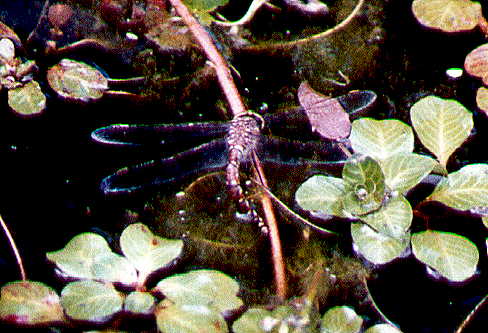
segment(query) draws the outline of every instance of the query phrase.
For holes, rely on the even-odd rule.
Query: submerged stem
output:
[[[19,268],[22,281],[26,281],[27,279],[21,256],[20,255],[18,249],[12,236],[8,228],[1,215],[0,216],[0,223],[3,230],[7,238],[11,248],[14,253]]]

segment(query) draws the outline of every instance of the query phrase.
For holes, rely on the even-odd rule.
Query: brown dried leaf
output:
[[[312,89],[307,82],[303,82],[298,89],[297,93],[300,105],[304,108],[310,123],[313,131],[328,139],[337,140],[343,139],[349,136],[351,129],[351,124],[349,116],[337,99],[325,97]]]
[[[5,23],[0,22],[0,39],[7,38],[11,40],[12,40],[17,48],[18,48],[22,47],[22,43],[20,39],[17,35],[11,28],[4,24]]]
[[[488,85],[488,44],[483,44],[473,50],[466,56],[464,66],[467,72],[471,75],[478,78],[482,78],[485,85]]]
[[[478,108],[487,116],[488,116],[488,88],[482,87],[480,87],[477,91],[476,100]]]

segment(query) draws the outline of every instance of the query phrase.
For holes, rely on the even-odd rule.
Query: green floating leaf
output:
[[[262,308],[250,308],[238,319],[233,323],[232,328],[233,333],[264,333],[269,331],[264,329],[263,322],[268,318],[272,319],[272,312]]]
[[[123,298],[121,294],[111,285],[89,280],[71,282],[62,290],[61,297],[61,303],[67,315],[71,318],[77,320],[95,322],[107,322],[113,315],[122,310]]]
[[[465,166],[459,170],[450,174],[438,184],[431,195],[425,200],[438,201],[450,207],[461,210],[468,210],[477,207],[488,207],[488,164],[472,164]]]
[[[344,217],[341,211],[337,207],[337,203],[345,193],[344,181],[342,179],[338,178],[321,175],[315,175],[308,179],[302,184],[300,186],[295,194],[295,198],[298,204],[302,209],[314,211],[319,211],[327,214]]]
[[[400,193],[404,193],[416,185],[431,172],[437,163],[436,161],[429,157],[420,155],[413,153],[401,153],[389,157],[386,159],[380,162],[383,173],[384,173],[386,185],[393,191],[397,191]]]
[[[363,255],[367,260],[375,264],[384,264],[393,260],[401,255],[409,245],[409,234],[405,235],[403,238],[393,238],[383,234],[376,232],[367,225],[360,223],[351,223],[351,233],[354,243],[357,247],[359,253]]]
[[[153,272],[167,266],[182,254],[183,244],[183,240],[176,240],[166,239],[155,235],[150,231],[148,227],[140,223],[135,223],[128,226],[122,233],[120,240],[120,244],[122,251],[131,263],[136,267],[139,272],[139,279],[143,279]]]
[[[108,80],[96,69],[84,63],[68,59],[63,59],[56,65],[50,68],[47,73],[47,80],[52,89],[60,96],[67,99],[76,101],[89,102],[101,98],[106,90],[108,90]]]
[[[382,160],[399,153],[409,153],[413,152],[414,146],[414,136],[411,127],[400,121],[392,119],[386,120],[377,120],[369,118],[361,118],[353,121],[350,137],[351,142],[354,152],[370,156],[375,159]]]
[[[304,328],[297,327],[296,323],[304,320],[308,321],[298,309],[292,305],[281,305],[270,311],[260,307],[254,307],[247,310],[239,319],[235,321],[232,327],[235,333],[255,333],[278,332],[308,332],[308,326]],[[310,316],[304,315],[308,318]]]
[[[356,333],[360,331],[363,321],[363,320],[352,308],[345,306],[338,306],[330,309],[324,314],[322,318],[321,325],[320,333]]]
[[[44,110],[46,106],[46,98],[42,91],[37,81],[31,81],[22,86],[8,91],[8,104],[12,110],[21,115],[28,116],[38,114]]]
[[[124,310],[136,314],[152,314],[155,304],[155,298],[151,294],[147,292],[142,292],[136,291],[129,294],[126,298],[124,304]]]
[[[347,161],[343,169],[342,174],[345,185],[346,192],[343,200],[344,210],[355,216],[362,216],[377,210],[381,207],[385,194],[385,185],[384,176],[380,166],[375,160],[368,156],[357,156],[355,155]]]
[[[482,221],[486,229],[487,228],[488,230],[488,217],[484,216],[482,217]]]
[[[157,284],[156,289],[163,293],[169,300],[176,304],[211,305],[217,309],[222,313],[239,308],[243,303],[236,295],[239,290],[239,284],[233,279],[221,272],[212,270],[195,270],[187,273],[174,275],[162,280]]]
[[[116,282],[128,285],[133,285],[137,283],[137,273],[135,269],[127,259],[119,255],[112,252],[107,242],[102,236],[92,233],[82,233],[71,239],[65,247],[59,251],[49,252],[46,255],[49,260],[55,263],[61,275],[69,278],[86,279],[91,279],[109,282]]]
[[[401,195],[389,199],[385,206],[373,213],[361,217],[361,220],[378,232],[391,237],[400,239],[405,237],[405,235],[410,227],[413,217],[412,209],[409,202]]]
[[[38,325],[49,324],[54,325],[65,321],[63,310],[61,306],[59,297],[53,289],[39,282],[29,281],[15,281],[7,284],[1,288],[0,301],[0,320],[18,325]]]
[[[168,306],[164,305],[158,306],[155,313],[157,324],[159,331],[167,333],[215,333],[228,332],[227,324],[225,320],[218,310],[203,305],[189,304],[177,304]]]
[[[367,333],[402,333],[402,331],[401,331],[397,328],[388,324],[378,324],[369,328],[364,332]]]
[[[473,29],[477,26],[479,21],[482,16],[481,5],[477,2],[466,0],[414,0],[412,4],[412,10],[417,20],[424,26],[441,30],[445,32],[455,32],[468,31]]]
[[[209,25],[213,21],[213,17],[208,13],[220,6],[226,5],[229,0],[184,0],[184,3],[198,16],[202,24]]]
[[[411,240],[413,253],[418,260],[431,267],[448,279],[457,282],[466,280],[475,273],[479,258],[479,254],[475,245],[470,241],[460,235],[437,231],[428,230],[413,235]]]
[[[441,164],[445,167],[449,158],[454,151],[461,146],[463,142],[467,139],[474,125],[472,113],[458,102],[454,100],[448,100],[433,96],[427,96],[416,102],[412,107],[410,111],[411,120],[414,128],[420,140],[425,147],[435,155]]]

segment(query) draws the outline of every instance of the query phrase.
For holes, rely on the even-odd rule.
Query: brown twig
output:
[[[0,216],[0,223],[3,230],[7,238],[15,257],[19,268],[22,281],[26,281],[27,279],[21,256],[20,255],[18,249],[12,236],[8,228],[1,215]]]
[[[215,68],[218,80],[224,94],[229,104],[233,117],[235,118],[248,112],[242,100],[232,77],[231,72],[227,63],[216,47],[211,37],[207,32],[193,16],[185,5],[179,0],[169,0],[176,11],[188,27],[200,45]],[[266,222],[269,229],[269,236],[271,244],[272,256],[277,296],[283,300],[287,297],[287,286],[285,269],[278,229],[270,198],[264,195],[261,200]],[[256,178],[262,179],[264,187],[266,182],[261,168],[261,174],[257,171],[255,171]]]

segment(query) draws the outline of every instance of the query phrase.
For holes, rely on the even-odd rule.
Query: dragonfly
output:
[[[306,165],[331,174],[336,174],[341,170],[347,157],[334,141],[318,139],[312,136],[312,126],[308,120],[306,111],[301,107],[296,107],[286,111],[268,114],[261,116],[250,112],[242,114],[227,122],[203,122],[172,124],[114,124],[99,128],[92,132],[92,139],[101,144],[136,147],[156,147],[162,151],[177,151],[172,155],[121,168],[101,181],[101,189],[106,195],[129,194],[150,189],[159,189],[163,186],[173,184],[208,173],[225,170],[226,174],[226,185],[231,196],[245,206],[246,202],[240,180],[241,169],[252,165],[252,154],[256,155],[265,168],[276,166],[288,166],[293,167]],[[350,92],[344,95],[327,100],[314,106],[317,112],[326,112],[332,107],[338,107],[347,112],[352,120],[368,112],[377,99],[377,95],[373,91],[363,90]],[[289,137],[291,133],[298,133],[301,139],[307,132],[312,140],[304,141]]]

